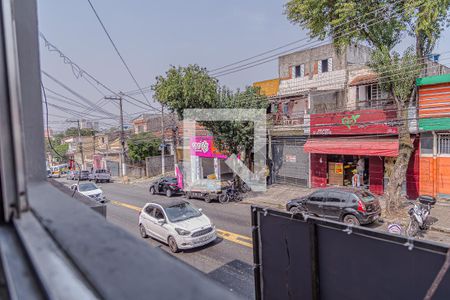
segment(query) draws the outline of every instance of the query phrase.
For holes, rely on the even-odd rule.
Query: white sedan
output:
[[[89,182],[82,182],[84,183],[74,184],[71,187],[72,190],[76,190],[78,192],[95,200],[102,203],[106,202],[106,199],[104,195],[103,196],[103,192],[96,184]]]
[[[153,203],[148,203],[144,206],[139,215],[139,229],[141,237],[146,238],[149,236],[168,244],[171,251],[175,253],[182,249],[189,249],[208,244],[216,239],[216,232],[215,227],[207,216],[202,213],[201,210],[194,207],[184,200],[169,200],[161,204]]]

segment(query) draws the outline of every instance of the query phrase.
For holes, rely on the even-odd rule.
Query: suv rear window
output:
[[[355,193],[358,197],[359,198],[364,202],[370,202],[374,200],[375,198],[375,196],[369,192],[367,191],[362,190]]]

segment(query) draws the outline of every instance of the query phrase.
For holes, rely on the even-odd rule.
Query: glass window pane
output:
[[[422,154],[433,154],[433,136],[431,132],[424,132],[426,133],[422,133],[420,137],[420,143],[421,147],[420,152]]]

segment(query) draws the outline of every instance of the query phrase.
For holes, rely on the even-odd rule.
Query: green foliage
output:
[[[61,163],[67,161],[67,153],[69,145],[67,144],[62,144],[62,138],[60,135],[56,135],[51,141],[53,148],[53,150],[50,146],[49,142],[47,138],[45,140],[46,150],[47,152],[51,152],[53,158],[57,161]]]
[[[384,76],[381,76],[379,81],[382,88],[383,89],[391,92],[399,107],[403,109],[406,102],[411,95],[411,85],[420,74],[420,62],[415,53],[412,46],[405,51],[402,58],[398,52],[391,52],[386,48],[382,48],[378,51],[375,51],[372,56],[372,60],[370,64],[371,68]],[[399,70],[403,70],[400,73]]]
[[[183,110],[189,108],[211,108],[216,98],[217,88],[217,80],[210,76],[205,68],[202,68],[197,65],[190,65],[186,67],[176,67],[172,66],[166,73],[166,76],[160,76],[156,77],[156,83],[151,87],[155,93],[154,96],[158,101],[177,113],[180,119],[182,119]]]
[[[128,146],[128,154],[130,159],[134,162],[139,162],[144,161],[146,157],[159,155],[159,151],[160,139],[155,138],[153,134],[149,132],[144,132],[137,134],[133,135],[129,138],[127,142]]]
[[[78,136],[78,128],[76,127],[69,127],[65,132],[65,136]],[[81,136],[92,136],[94,135],[96,131],[92,129],[84,128],[85,129],[80,129]]]
[[[418,62],[423,61],[423,57],[431,52],[444,27],[448,22],[448,9],[450,5],[450,0],[410,0],[406,1],[390,0],[291,0],[285,6],[285,13],[290,21],[309,31],[312,37],[322,39],[329,37],[333,38],[334,45],[340,49],[353,43],[364,42],[373,48],[371,67],[381,75],[383,87],[395,97],[399,108],[404,107],[413,94],[415,86],[415,78],[421,73],[414,71],[425,67]],[[414,48],[410,48],[401,55],[393,50],[407,35],[415,38],[416,43]]]
[[[248,151],[252,149],[254,140],[254,123],[247,121],[215,121],[213,122],[200,122],[203,126],[213,133],[216,145],[220,151],[221,150],[231,154],[248,153]],[[248,87],[243,91],[239,91],[234,92],[225,87],[220,88],[215,101],[212,107],[219,109],[267,109],[269,104],[266,96],[260,94],[259,88],[252,87]]]

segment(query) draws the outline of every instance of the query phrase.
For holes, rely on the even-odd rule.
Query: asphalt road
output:
[[[174,254],[169,250],[168,246],[150,238],[146,240],[150,246],[158,248],[167,253],[174,256],[202,272],[210,278],[223,285],[230,290],[245,298],[254,298],[254,290],[252,264],[251,231],[250,220],[250,205],[241,203],[230,203],[226,204],[212,203],[206,203],[201,200],[192,199],[188,201],[196,207],[201,208],[216,226],[219,236],[214,243],[195,249],[189,250]],[[117,183],[104,183],[100,185],[106,197],[110,200],[107,209],[107,220],[116,225],[121,227],[137,238],[141,239],[137,224],[139,210],[145,203],[153,201],[158,202],[166,200],[166,196],[160,195],[150,195],[148,189],[140,186]],[[66,184],[74,183],[65,179],[59,180]]]

